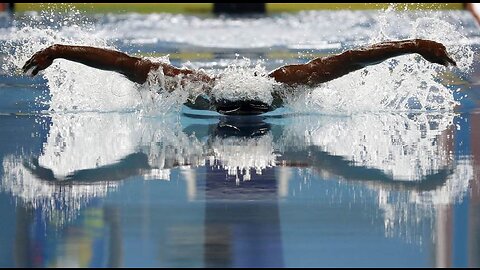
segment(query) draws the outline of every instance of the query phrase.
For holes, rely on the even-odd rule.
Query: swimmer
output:
[[[237,101],[219,100],[211,98],[211,91],[215,83],[216,78],[200,71],[183,68],[178,68],[172,65],[143,58],[133,57],[121,52],[107,49],[85,46],[63,45],[55,44],[35,53],[25,64],[22,68],[27,75],[34,76],[40,71],[50,66],[54,60],[59,58],[80,63],[98,69],[112,71],[122,74],[131,81],[143,85],[147,80],[149,72],[161,69],[165,76],[174,77],[179,76],[183,85],[190,83],[202,82],[202,90],[208,96],[200,95],[193,101],[187,101],[185,105],[194,109],[213,110],[226,115],[252,115],[261,114],[283,106],[282,94],[274,91],[272,105],[256,100],[241,100]],[[406,54],[420,54],[426,61],[446,66],[451,65],[456,66],[456,62],[449,56],[444,45],[434,41],[422,39],[410,39],[412,40],[388,41],[375,44],[363,48],[348,50],[339,54],[316,58],[304,64],[285,65],[270,72],[268,76],[273,78],[276,82],[292,88],[301,85],[312,87],[337,78],[370,65],[374,65],[390,58]]]

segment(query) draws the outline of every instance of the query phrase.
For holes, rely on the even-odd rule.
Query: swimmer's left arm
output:
[[[305,64],[284,66],[272,71],[269,75],[274,78],[279,82],[285,83],[290,85],[299,84],[314,86],[320,83],[326,82],[363,68],[367,66],[377,64],[390,58],[406,54],[418,53],[425,59],[430,62],[447,66],[448,64],[456,65],[455,61],[449,56],[444,45],[435,41],[419,39],[412,40],[392,41],[379,43],[363,48],[346,51],[340,54],[314,59]]]

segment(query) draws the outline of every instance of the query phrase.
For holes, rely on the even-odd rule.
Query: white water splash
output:
[[[474,52],[467,34],[461,21],[456,24],[447,21],[444,15],[438,12],[426,11],[416,12],[421,15],[415,19],[410,12],[397,11],[391,6],[376,17],[378,32],[370,36],[368,43],[363,46],[383,41],[420,38],[433,40],[444,44],[450,54],[457,63],[457,68],[448,68],[435,64],[429,63],[418,55],[410,55],[392,58],[384,62],[352,73],[313,89],[303,89],[301,94],[290,98],[289,105],[297,111],[319,111],[327,113],[352,113],[366,111],[400,111],[419,110],[423,111],[440,110],[451,111],[460,103],[453,98],[453,91],[458,90],[448,85],[448,80],[440,81],[443,76],[453,71],[469,72],[474,58]]]
[[[327,45],[343,43],[342,48],[351,48],[368,45],[378,41],[412,38],[428,38],[444,43],[458,64],[456,71],[467,72],[471,66],[474,54],[471,45],[476,39],[468,25],[470,19],[465,13],[429,11],[415,12],[405,12],[389,9],[375,12],[359,11],[320,12],[314,11],[238,20],[233,18],[203,18],[187,15],[158,14],[144,15],[110,15],[98,18],[91,22],[77,12],[62,16],[54,13],[26,14],[34,23],[18,24],[6,29],[3,47],[8,54],[4,69],[16,72],[33,53],[55,43],[93,46],[114,49],[113,42],[120,38],[128,42],[153,36],[157,45],[172,42],[183,48],[202,46],[209,51],[225,46],[230,48],[234,41],[238,48],[299,47],[317,49],[332,48]],[[446,110],[451,111],[458,104],[451,93],[456,90],[441,80],[443,74],[452,74],[448,69],[425,61],[416,55],[398,57],[350,74],[312,89],[299,87],[295,92],[295,96],[289,98],[286,105],[297,111],[309,111],[345,114],[364,111]],[[174,92],[158,91],[159,82],[140,86],[133,83],[116,73],[96,70],[83,65],[57,59],[52,66],[40,74],[47,79],[50,98],[50,111],[141,111],[151,114],[177,112],[185,101],[195,95],[202,86],[192,85],[178,86]],[[229,66],[220,72],[212,95],[216,98],[224,98],[232,100],[247,99],[257,99],[271,104],[271,93],[276,86],[273,80],[265,76],[267,72],[261,63],[252,68],[233,60]],[[237,28],[242,34],[230,35],[222,34]],[[161,76],[154,76],[155,79],[166,80]],[[204,43],[206,38],[215,42]],[[262,36],[257,34],[262,29]]]
[[[272,93],[276,84],[273,78],[267,76],[268,73],[260,63],[257,63],[252,69],[250,59],[244,58],[243,61],[237,64],[228,66],[218,77],[212,90],[212,96],[217,100],[221,100],[221,99],[233,101],[242,100],[258,100],[270,105],[273,100]]]
[[[50,67],[40,73],[47,81],[50,99],[49,105],[51,111],[97,111],[130,110],[138,105],[138,96],[132,83],[118,74],[111,72],[92,69],[84,65],[57,58]],[[44,12],[37,18],[34,13],[30,18],[30,23],[26,25],[14,26],[8,36],[8,39],[2,47],[9,54],[2,68],[10,73],[19,72],[24,63],[36,52],[54,44],[94,46],[111,49],[116,49],[95,30],[93,25],[87,20],[82,20],[82,16],[78,13],[65,14],[65,16],[55,17],[55,13]]]
[[[327,83],[314,89],[305,89],[303,93],[290,100],[289,104],[296,111],[314,111],[328,113],[346,113],[390,111],[395,112],[415,110],[420,111],[452,111],[459,103],[453,99],[453,91],[446,86],[437,82],[436,69],[440,68],[423,62],[419,63],[415,56],[402,56],[375,66],[368,67],[361,71],[357,71]],[[388,67],[389,63],[393,65]]]

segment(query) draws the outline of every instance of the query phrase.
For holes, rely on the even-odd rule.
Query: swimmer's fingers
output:
[[[28,60],[26,62],[22,68],[23,72],[28,75],[30,76],[34,76],[38,74],[38,72],[45,69],[52,64],[53,60],[52,59],[45,50],[43,50],[36,53]]]
[[[449,65],[456,66],[457,66],[457,64],[455,60],[445,52],[445,53],[438,55],[437,55],[432,59],[425,58],[428,60],[433,63],[441,64],[442,65],[448,67]]]
[[[24,73],[29,76],[33,76],[32,77],[38,74],[39,70],[40,71],[37,65],[33,64],[30,64],[26,65],[22,68]]]
[[[437,58],[440,59],[440,64],[447,66],[451,65],[455,66],[457,65],[455,61],[448,53],[444,45],[443,44],[439,44],[439,46],[435,51],[434,53]]]
[[[35,54],[28,60],[27,61],[22,68],[23,72],[27,75],[31,76],[35,76],[40,71],[38,67],[38,63],[37,56],[38,58],[38,54],[39,53]]]
[[[22,70],[25,74],[28,70],[30,70],[33,65],[33,57],[28,60],[27,59],[26,63],[23,65]]]
[[[40,70],[38,67],[39,66],[33,66],[31,69],[31,75],[27,73],[25,74],[32,76],[33,76],[37,75]]]
[[[427,61],[434,63],[440,64],[446,66],[450,65],[457,66],[456,62],[448,53],[445,46],[442,44],[434,41],[428,40],[417,40],[416,43],[418,47],[418,53],[422,55]]]
[[[456,61],[451,58],[451,56],[447,55],[446,56],[446,67],[449,63],[450,64],[454,66],[457,66]]]

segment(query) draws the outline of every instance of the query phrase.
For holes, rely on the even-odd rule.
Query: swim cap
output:
[[[271,106],[263,102],[254,100],[244,100],[230,101],[222,99],[215,102],[216,111],[222,114],[229,115],[256,115],[260,114],[265,113],[272,110]]]

